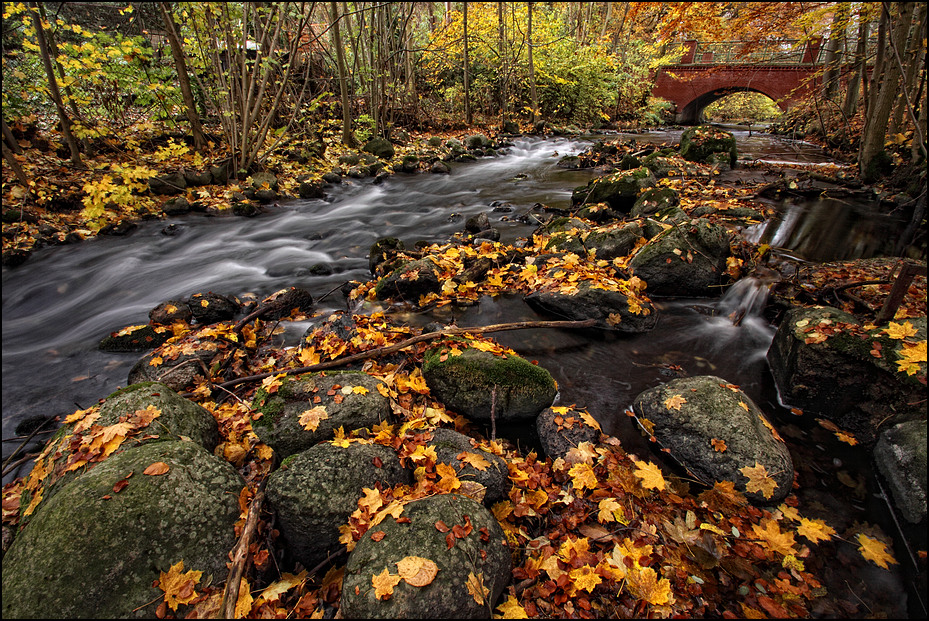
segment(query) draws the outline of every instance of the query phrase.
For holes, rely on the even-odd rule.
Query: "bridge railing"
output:
[[[684,42],[684,51],[678,65],[726,65],[741,64],[764,65],[817,65],[825,61],[827,42],[821,39],[812,39],[807,41],[795,40],[784,40],[766,43],[761,46],[745,41],[708,42],[691,40]],[[851,62],[854,49],[838,51],[841,63]],[[869,41],[868,56],[873,57],[876,45],[875,41]]]

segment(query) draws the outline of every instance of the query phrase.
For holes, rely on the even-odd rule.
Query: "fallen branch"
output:
[[[574,321],[530,321],[496,324],[480,327],[456,327],[418,335],[392,345],[381,347],[321,363],[297,368],[270,372],[244,377],[218,384],[216,387],[227,389],[242,383],[262,380],[270,376],[299,374],[324,370],[338,367],[400,351],[418,343],[443,337],[464,334],[475,334],[533,328],[584,328],[593,327],[596,323],[595,319]],[[184,393],[183,397],[190,397],[193,393]]]
[[[264,497],[267,478],[261,483],[250,504],[242,534],[233,552],[231,568],[225,584],[222,603],[220,608],[221,614],[216,618],[229,619],[236,618],[234,614],[240,588],[241,578],[244,573],[251,539],[257,527],[260,512]]]

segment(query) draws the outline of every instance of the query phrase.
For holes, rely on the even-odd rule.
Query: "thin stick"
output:
[[[261,380],[276,375],[286,375],[307,373],[339,367],[363,360],[393,353],[407,348],[418,343],[442,337],[469,333],[474,334],[532,328],[585,328],[594,326],[596,322],[595,318],[577,321],[530,321],[496,324],[480,327],[455,327],[419,335],[392,345],[373,349],[333,360],[303,367],[263,373],[236,379],[215,386],[227,389],[242,383]],[[186,393],[181,396],[188,397],[193,393]]]
[[[232,566],[226,581],[222,603],[220,610],[222,614],[216,618],[234,619],[235,608],[238,598],[241,578],[244,573],[251,538],[257,527],[261,507],[264,498],[266,479],[261,482],[256,494],[250,504],[245,526],[241,536],[234,550],[232,560]]]

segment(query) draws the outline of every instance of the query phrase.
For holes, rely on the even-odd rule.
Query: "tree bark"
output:
[[[532,33],[533,2],[528,2],[527,46],[528,50],[528,65],[530,88],[530,94],[532,110],[531,115],[531,121],[534,126],[537,120],[538,104],[538,100],[534,67]]]
[[[867,64],[866,59],[869,24],[863,13],[859,10],[859,20],[858,39],[856,48],[854,65],[849,71],[849,75],[843,109],[844,117],[849,118],[855,114],[858,104],[862,82],[867,78],[866,71]]]
[[[195,150],[201,153],[206,146],[207,142],[199,117],[190,83],[184,51],[181,44],[177,26],[174,20],[167,2],[160,2],[159,4],[164,22],[167,36],[175,63],[178,79],[186,109],[186,115],[190,123]]]
[[[353,147],[357,145],[352,129],[351,110],[350,110],[348,90],[346,82],[347,76],[339,26],[339,15],[336,1],[331,1],[331,16],[333,32],[333,38],[336,49],[337,67],[340,90],[342,110],[342,120],[343,124],[342,133],[342,141],[346,146]]]
[[[465,108],[466,124],[470,126],[473,121],[470,92],[470,74],[468,24],[468,2],[462,2],[463,24],[463,56],[464,66],[463,70],[464,88],[464,104]]]
[[[868,111],[859,149],[859,172],[864,182],[874,182],[880,174],[876,167],[879,155],[883,150],[889,118],[896,99],[899,95],[898,90],[901,76],[901,72],[892,50],[885,55],[885,61],[880,69],[883,76],[878,93],[872,95],[874,103]],[[910,20],[914,7],[914,3],[884,3],[884,11],[888,13],[888,36],[893,38],[893,44],[898,49],[903,49],[906,43]],[[890,14],[891,9],[895,14]]]
[[[50,96],[56,107],[61,124],[62,134],[70,151],[72,163],[76,166],[83,166],[77,142],[71,130],[72,123],[65,108],[54,71],[43,24],[39,15],[40,3],[32,2],[31,16],[35,28],[37,41],[40,48],[40,55],[46,74],[49,86]]]

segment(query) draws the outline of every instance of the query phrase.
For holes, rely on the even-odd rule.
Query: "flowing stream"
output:
[[[340,292],[325,296],[348,280],[368,280],[368,248],[379,237],[396,236],[410,246],[417,240],[442,241],[463,227],[465,218],[485,211],[506,242],[527,236],[533,228],[514,219],[536,203],[568,208],[572,189],[589,181],[593,171],[566,171],[555,166],[560,156],[581,153],[594,138],[516,139],[505,155],[452,165],[451,175],[396,175],[377,186],[368,178],[329,187],[328,199],[283,201],[256,218],[191,214],[164,221],[144,222],[128,237],[102,237],[74,245],[39,250],[23,266],[2,269],[2,439],[12,438],[20,422],[36,416],[64,416],[93,404],[126,383],[127,373],[142,354],[114,354],[97,351],[99,339],[127,325],[148,323],[148,311],[164,301],[206,291],[260,299],[284,287],[300,286],[319,298],[320,319],[345,305]],[[848,464],[843,447],[830,444],[829,435],[795,425],[779,405],[764,356],[775,330],[761,314],[767,283],[746,279],[717,300],[656,300],[661,320],[649,334],[604,336],[596,340],[572,331],[534,330],[496,333],[495,339],[549,370],[558,382],[561,404],[585,407],[631,452],[643,455],[651,450],[624,412],[639,392],[682,374],[714,374],[738,385],[765,411],[783,423],[793,452],[818,460],[815,468],[831,474],[850,467],[853,482],[868,476],[866,465]],[[406,318],[412,323],[454,319],[461,326],[539,318],[517,296],[499,296],[469,308]],[[825,163],[829,159],[814,146],[736,130],[741,159]],[[784,205],[780,224],[773,221],[753,233],[773,238],[786,221],[794,232],[807,212],[819,213],[816,204]],[[815,490],[831,501],[844,494],[841,509],[861,519],[873,499],[830,489],[826,482]],[[857,206],[850,217],[833,204],[833,216],[862,226],[885,238],[888,224],[878,216],[865,216],[866,206]],[[816,261],[845,258],[846,246],[837,238],[826,251],[818,244]],[[677,143],[678,131],[623,136],[658,143]],[[806,236],[835,231],[820,221],[803,229]],[[312,321],[290,327],[288,334],[295,340]],[[858,253],[876,253],[878,244],[868,243]],[[513,208],[510,212],[492,209],[495,200]],[[3,442],[4,460],[17,443]],[[789,248],[789,233],[779,243]],[[792,251],[804,254],[799,244]]]

